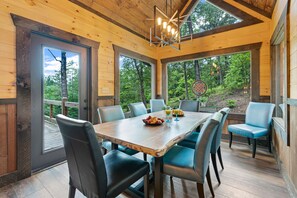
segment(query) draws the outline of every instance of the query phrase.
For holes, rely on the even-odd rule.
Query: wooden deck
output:
[[[237,144],[235,142],[229,150],[227,143],[222,143],[222,152],[225,169],[221,171],[219,168],[222,183],[219,187],[212,168],[211,169],[212,183],[214,187],[216,197],[229,198],[262,198],[286,198],[290,196],[285,183],[277,167],[275,159],[266,151],[267,149],[258,148],[256,157],[254,160],[251,156],[251,152],[247,145]],[[31,177],[0,189],[0,198],[12,197],[15,198],[26,197],[35,198],[53,198],[51,197],[61,198],[68,197],[68,172],[67,163],[63,163],[44,171],[37,173]],[[175,197],[179,198],[186,197],[198,197],[195,183],[188,181],[175,178],[172,181],[167,175],[164,179],[164,198],[171,197]],[[208,186],[205,183],[206,197],[211,197]],[[153,185],[150,185],[150,197],[153,197]],[[84,197],[81,193],[77,192],[76,197]],[[123,194],[118,197],[128,197]],[[141,153],[138,157],[142,158]]]
[[[53,122],[45,121],[44,124],[44,150],[51,150],[57,148],[59,148],[63,146],[63,142],[61,134],[57,124],[51,123]]]

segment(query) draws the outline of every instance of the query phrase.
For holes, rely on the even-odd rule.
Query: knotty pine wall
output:
[[[289,180],[289,183],[294,184],[290,187],[294,188],[292,190],[297,197],[297,173],[296,169],[297,159],[297,106],[290,106],[290,147],[286,146],[286,142],[283,142],[282,138],[277,134],[279,133],[274,133],[274,137],[273,139],[276,152],[280,162],[281,167],[285,177]],[[297,0],[290,0],[290,26],[289,35],[290,50],[289,54],[290,60],[289,64],[290,70],[290,98],[297,99],[297,19]],[[277,2],[272,18],[270,33],[272,35],[288,0],[277,1]]]
[[[270,19],[265,17],[254,11],[245,7],[240,4],[235,2],[232,0],[225,0],[226,2],[259,19],[265,22],[229,31],[199,38],[187,41],[181,44],[181,49],[182,50],[178,51],[169,47],[161,48],[157,48],[158,60],[162,59],[172,57],[195,53],[208,51],[226,48],[254,43],[262,42],[262,46],[260,50],[260,96],[270,96],[270,37],[269,33],[270,27]],[[161,94],[162,68],[158,66],[158,94]],[[161,65],[160,61],[158,65]]]
[[[16,98],[15,74],[16,70],[15,58],[15,28],[10,16],[10,12],[60,29],[81,36],[100,42],[99,53],[99,57],[98,74],[99,80],[98,84],[99,88],[98,92],[99,96],[114,96],[114,52],[112,46],[114,44],[153,58],[156,56],[156,48],[149,46],[147,41],[113,24],[66,0],[20,0],[16,1],[6,0],[1,0],[0,3],[0,59],[0,98]]]

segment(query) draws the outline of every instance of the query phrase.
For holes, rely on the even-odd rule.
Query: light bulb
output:
[[[163,22],[163,29],[166,29],[167,25],[167,22]]]
[[[171,28],[171,26],[169,24],[167,27],[167,30],[170,34]]]
[[[175,29],[173,27],[171,30],[171,34],[174,35],[175,33]]]
[[[163,18],[159,17],[157,19],[157,24],[160,25],[162,24],[162,19]]]

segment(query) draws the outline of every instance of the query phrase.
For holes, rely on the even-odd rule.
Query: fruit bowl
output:
[[[147,118],[142,120],[146,125],[162,125],[164,121],[162,118],[160,118],[152,116],[148,116]]]

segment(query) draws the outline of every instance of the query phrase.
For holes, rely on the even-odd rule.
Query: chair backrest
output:
[[[147,114],[147,110],[143,102],[139,102],[137,103],[132,103],[128,105],[130,106],[128,106],[130,110],[131,114],[131,117],[136,117],[142,115]]]
[[[121,106],[119,105],[114,105],[116,106],[112,106],[100,107],[97,109],[100,120],[100,123],[102,123],[114,121],[118,120],[125,119],[125,116]]]
[[[197,178],[200,182],[204,182],[205,177],[207,170],[209,162],[211,145],[213,138],[218,126],[221,121],[223,115],[219,112],[215,112],[214,115],[205,122],[198,137],[195,148],[194,161],[194,167],[195,171],[197,174]]]
[[[151,112],[153,112],[162,111],[164,107],[166,107],[164,100],[165,99],[152,99],[150,100],[150,104]]]
[[[222,131],[227,117],[230,111],[230,108],[226,107],[227,108],[224,108],[218,111],[223,115],[223,116],[221,121],[214,136],[212,143],[211,149],[211,153],[215,154],[217,151],[220,145],[221,141]]]
[[[199,110],[199,101],[193,100],[181,100],[179,105],[179,109],[180,109],[184,111],[198,112]]]
[[[269,129],[271,124],[272,116],[275,105],[270,103],[264,103],[254,102],[250,102],[247,108],[246,112],[245,123],[249,125],[260,127],[264,128]]]
[[[56,118],[59,127],[62,134],[68,165],[70,177],[70,184],[76,188],[80,191],[87,197],[105,197],[107,190],[107,180],[106,169],[100,146],[99,145],[94,131],[93,126],[90,122],[86,121],[72,119],[60,114]]]

